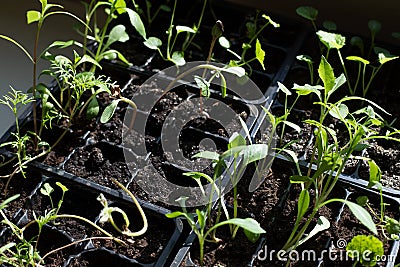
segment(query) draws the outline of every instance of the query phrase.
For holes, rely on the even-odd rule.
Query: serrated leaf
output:
[[[130,9],[126,9],[128,15],[130,20],[131,24],[142,37],[146,40],[146,31],[143,23],[138,13]]]
[[[154,37],[149,37],[144,43],[144,45],[151,49],[155,50],[159,48],[162,45],[162,41],[158,38]]]
[[[261,65],[263,69],[264,71],[265,69],[264,63],[265,57],[265,51],[262,49],[261,44],[258,38],[256,41],[256,46],[255,51],[256,57],[259,62]]]
[[[318,36],[321,42],[329,49],[335,48],[336,49],[341,49],[345,44],[345,37],[339,34],[331,33],[320,30],[317,33]]]
[[[27,20],[27,24],[32,24],[30,23],[36,22],[40,20],[42,16],[40,12],[35,10],[29,10],[29,12],[28,10],[26,14]]]

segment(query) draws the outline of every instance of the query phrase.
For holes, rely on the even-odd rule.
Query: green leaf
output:
[[[342,121],[346,118],[349,113],[349,109],[348,108],[345,104],[341,103],[337,105],[334,105],[330,111],[329,110],[329,114],[333,117]]]
[[[310,64],[313,63],[312,58],[308,55],[300,55],[296,56],[296,60],[297,58],[298,60],[306,62]]]
[[[231,66],[223,70],[225,71],[225,72],[233,74],[239,77],[242,77],[246,75],[245,70],[245,69],[239,66]]]
[[[297,216],[297,221],[301,220],[301,219],[307,211],[309,207],[310,199],[309,193],[307,189],[303,189],[300,194],[298,199]]]
[[[366,196],[360,196],[358,197],[357,197],[356,201],[358,205],[363,206],[365,206],[369,201],[368,197]]]
[[[323,55],[321,58],[321,61],[318,70],[319,76],[323,82],[324,83],[325,91],[328,92],[332,89],[335,83],[335,78],[334,74],[333,69],[329,63]]]
[[[265,158],[268,154],[268,145],[266,144],[253,144],[246,146],[246,148],[239,154],[243,155],[243,163],[245,166],[255,161],[261,160],[261,159]]]
[[[294,83],[293,89],[297,91],[295,92],[299,95],[307,95],[311,93],[315,93],[321,101],[321,93],[320,91],[324,89],[324,87],[319,85],[314,86],[307,84],[303,86],[302,86],[295,84]]]
[[[257,242],[259,240],[260,236],[260,234],[253,233],[245,229],[244,228],[244,233],[249,241],[253,243]]]
[[[255,234],[261,234],[266,233],[264,229],[262,229],[257,221],[251,218],[244,218],[246,219],[238,218],[234,218],[219,223],[210,228],[207,233],[210,233],[215,229],[223,225],[230,224],[232,224],[237,226],[243,228],[243,229]]]
[[[290,91],[285,85],[278,81],[277,83],[278,85],[278,89],[285,93],[287,95],[291,95],[292,93]]]
[[[203,158],[212,160],[217,161],[219,160],[219,154],[217,152],[209,151],[203,151],[201,152],[200,152],[192,156],[194,158]]]
[[[280,24],[277,23],[273,21],[270,17],[271,16],[268,16],[264,14],[263,13],[262,18],[263,18],[267,20],[267,21],[273,25],[273,27],[278,28],[276,27],[280,27]]]
[[[288,121],[284,120],[282,122],[286,125],[292,128],[296,131],[300,133],[301,131],[300,125],[299,127],[298,125]]]
[[[230,43],[228,39],[226,37],[222,36],[218,38],[218,41],[221,46],[226,49],[229,49],[230,47]]]
[[[162,44],[162,41],[159,39],[155,37],[149,37],[144,43],[144,45],[151,49],[155,50],[159,48]]]
[[[50,196],[50,195],[54,190],[50,185],[49,183],[45,183],[41,189],[40,190],[41,193],[46,196]]]
[[[143,23],[138,13],[130,9],[126,9],[128,15],[130,19],[130,21],[132,25],[136,30],[145,40],[147,39],[146,35],[146,31]]]
[[[328,92],[328,98],[342,85],[346,82],[346,78],[344,74],[342,73],[340,76],[335,79],[333,88]]]
[[[229,141],[228,145],[228,149],[230,149],[239,146],[244,146],[246,145],[246,141],[244,137],[236,132],[234,132],[230,138]]]
[[[105,123],[109,121],[112,117],[117,107],[120,100],[118,99],[116,100],[115,100],[105,108],[101,116],[100,121],[101,123]]]
[[[258,38],[257,38],[256,42],[256,46],[255,51],[256,57],[259,62],[261,65],[263,69],[264,71],[265,69],[264,63],[265,57],[265,51],[262,49],[261,44]]]
[[[4,209],[8,204],[16,199],[21,195],[19,194],[17,194],[13,196],[8,198],[1,203],[0,204],[0,210]]]
[[[27,24],[32,24],[30,23],[36,22],[40,20],[42,16],[40,12],[35,10],[29,10],[29,12],[28,10],[26,14],[27,20]]]
[[[323,23],[323,27],[329,31],[335,31],[337,30],[337,26],[335,22],[331,21],[324,21]]]
[[[376,184],[380,182],[382,174],[381,170],[374,160],[373,161],[372,159],[368,161],[370,171],[369,172],[369,182],[367,187],[370,188],[374,186]]]
[[[311,178],[307,176],[299,175],[292,175],[290,178],[290,182],[293,183],[303,183],[311,181]]]
[[[309,6],[301,6],[296,9],[296,13],[304,18],[309,20],[311,21],[315,21],[317,18],[318,14],[318,10],[313,7]]]
[[[354,258],[356,264],[358,262],[363,266],[375,266],[378,260],[382,258],[384,251],[383,243],[377,237],[370,235],[369,236],[363,235],[357,235],[352,238],[351,242],[348,243],[346,247],[346,253],[350,258]]]
[[[178,34],[182,32],[196,33],[196,31],[192,28],[185,26],[178,26],[180,25],[176,26],[177,35]]]
[[[60,187],[63,192],[69,191],[68,190],[68,188],[61,183],[60,182],[56,182],[56,185]]]
[[[129,40],[129,36],[126,32],[126,29],[124,25],[116,25],[110,32],[109,36],[107,40],[106,47],[108,47],[112,44],[116,42],[125,42]]]
[[[178,66],[182,66],[186,64],[186,62],[184,58],[184,52],[182,51],[176,51],[174,52],[173,53],[171,59],[174,64]]]
[[[327,32],[320,30],[317,33],[318,36],[321,42],[329,49],[335,48],[337,49],[341,49],[345,44],[345,37],[339,34],[336,34]]]
[[[96,97],[93,97],[89,103],[87,107],[86,116],[89,119],[95,118],[98,115],[99,111],[100,110],[98,101]]]
[[[368,23],[368,28],[370,29],[372,36],[375,36],[381,29],[381,23],[379,21],[375,20],[369,20]]]
[[[101,69],[102,69],[101,65],[93,58],[88,55],[84,55],[76,64],[77,66],[87,62],[87,63],[91,63],[91,64],[95,65]]]
[[[209,86],[210,88],[210,83],[208,81],[201,77],[196,75],[195,77],[194,75],[194,79],[197,85],[201,90],[201,95],[204,97],[210,97],[210,91]]]
[[[327,230],[330,226],[330,222],[324,216],[320,216],[318,219],[317,223],[315,226],[305,238],[301,240],[300,241],[298,245],[299,246],[314,236],[318,233]]]
[[[365,65],[371,64],[370,63],[369,61],[358,56],[349,56],[345,58],[348,60],[355,61],[356,61],[361,63]]]
[[[114,7],[118,13],[118,14],[122,14],[126,12],[127,10],[125,0],[112,0],[111,3],[113,3]]]
[[[6,252],[8,250],[17,245],[15,244],[17,243],[11,242],[1,247],[0,248],[0,254],[2,254]]]
[[[206,217],[203,211],[201,211],[198,209],[196,209],[196,212],[200,229],[204,229],[204,228],[206,224]]]
[[[344,200],[341,202],[344,202],[349,208],[352,212],[355,217],[365,226],[372,232],[376,235],[377,235],[377,231],[376,226],[371,216],[368,212],[368,211],[364,209],[364,208],[357,204],[349,201]]]

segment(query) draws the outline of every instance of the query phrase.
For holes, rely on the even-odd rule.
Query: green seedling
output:
[[[77,244],[83,242],[96,239],[108,239],[126,245],[122,240],[113,237],[113,236],[91,221],[81,216],[65,214],[59,214],[59,212],[63,202],[65,194],[69,190],[62,184],[56,181],[56,185],[62,190],[62,195],[56,206],[51,194],[55,191],[47,182],[40,190],[41,193],[49,198],[51,203],[51,209],[46,211],[43,216],[38,216],[33,212],[34,219],[21,228],[10,221],[2,210],[5,206],[18,197],[18,195],[8,199],[0,204],[0,214],[3,218],[2,222],[8,226],[12,233],[13,238],[17,242],[11,242],[1,247],[0,248],[0,263],[6,264],[10,266],[20,267],[23,266],[43,266],[45,263],[45,258],[56,252]],[[104,237],[92,237],[82,239],[52,250],[42,256],[38,250],[38,245],[44,225],[50,223],[57,224],[56,220],[66,218],[80,220],[95,228],[105,235]],[[38,235],[28,241],[24,235],[27,228],[36,223],[38,227]]]
[[[251,218],[244,218],[246,219],[237,218],[229,219],[215,224],[207,228],[207,216],[206,212],[196,209],[196,214],[188,213],[185,209],[183,212],[177,211],[165,215],[169,218],[175,218],[181,216],[185,218],[196,235],[198,239],[200,252],[200,266],[204,266],[204,248],[205,242],[209,241],[207,238],[211,236],[214,231],[218,228],[225,225],[231,225],[235,226],[236,231],[240,228],[242,228],[251,241],[255,242],[258,236],[266,232],[261,228],[258,222]],[[181,202],[185,202],[184,198],[180,198]],[[218,240],[214,242],[221,241]]]
[[[111,93],[111,89],[114,85],[109,78],[101,75],[97,76],[92,72],[79,71],[80,67],[88,62],[94,65],[100,66],[94,59],[87,55],[79,56],[74,50],[74,59],[72,60],[65,56],[54,56],[50,54],[46,54],[47,59],[51,61],[51,69],[43,71],[42,74],[49,75],[55,78],[60,89],[60,95],[58,100],[44,84],[40,84],[36,87],[43,104],[42,115],[43,119],[40,131],[48,124],[51,128],[51,121],[56,118],[57,119],[64,117],[68,121],[67,128],[64,132],[52,146],[54,147],[62,138],[66,133],[68,129],[74,122],[76,118],[82,118],[84,110],[86,113],[86,118],[93,118],[97,116],[100,109],[96,96],[103,92]],[[90,93],[88,98],[84,100],[83,95]]]
[[[6,162],[1,162],[0,167],[6,166],[12,163],[16,158],[17,162],[13,167],[12,165],[13,171],[6,175],[0,177],[1,178],[8,179],[4,189],[6,194],[9,183],[15,174],[20,173],[25,179],[26,177],[25,169],[28,163],[43,156],[49,152],[50,148],[49,144],[43,141],[38,143],[38,147],[42,150],[38,154],[32,155],[27,151],[28,144],[33,141],[35,137],[40,140],[39,136],[36,136],[34,132],[28,132],[22,135],[19,122],[18,113],[34,100],[26,94],[12,88],[8,95],[4,95],[2,99],[0,99],[0,104],[7,106],[12,112],[14,117],[15,123],[15,132],[11,133],[13,140],[0,144],[0,148],[7,146],[15,150],[15,157],[14,157]]]
[[[336,78],[330,65],[326,59],[322,56],[318,71],[323,85],[312,86],[308,85],[301,86],[295,85],[293,89],[300,95],[316,94],[319,101],[314,103],[320,106],[320,115],[319,120],[306,120],[305,122],[315,127],[314,136],[315,137],[307,170],[304,174],[298,166],[299,173],[290,178],[291,183],[300,184],[302,189],[298,202],[298,214],[291,235],[282,249],[289,252],[303,242],[304,235],[313,218],[321,207],[333,202],[341,202],[347,205],[357,219],[373,233],[377,235],[377,229],[375,224],[367,210],[358,204],[342,199],[330,199],[329,195],[334,189],[340,175],[348,159],[352,157],[353,152],[365,148],[364,143],[374,139],[382,139],[400,141],[395,136],[399,130],[388,131],[385,135],[380,135],[376,128],[384,125],[382,117],[375,112],[374,108],[384,112],[382,108],[367,99],[354,96],[344,97],[334,103],[329,102],[331,97],[346,80],[343,74]],[[335,131],[325,125],[326,116],[331,116],[339,121],[346,127],[347,135],[347,143],[339,144]],[[351,112],[345,103],[351,101],[366,101],[370,106]],[[311,188],[315,193],[315,197],[311,201]],[[298,159],[293,160],[298,165]],[[307,211],[311,212],[307,217]]]
[[[37,64],[39,57],[38,49],[41,31],[44,23],[47,18],[54,15],[65,15],[70,16],[77,20],[86,26],[84,22],[73,14],[69,12],[63,11],[63,6],[56,4],[51,4],[46,0],[38,0],[41,4],[41,10],[31,10],[27,11],[26,16],[27,20],[27,24],[31,24],[35,23],[37,24],[35,37],[34,44],[33,54],[32,55],[19,43],[15,40],[9,37],[4,35],[0,35],[0,39],[1,38],[10,42],[17,46],[29,59],[33,65],[33,76],[32,93],[34,97],[36,97],[37,77]],[[38,147],[38,133],[36,107],[36,101],[33,101],[33,110],[34,132],[34,143],[35,151]]]
[[[383,244],[377,237],[370,235],[371,236],[361,235],[356,235],[346,247],[347,252],[350,257],[356,260],[352,266],[356,266],[358,262],[363,266],[376,266],[378,257],[382,257],[384,253]]]
[[[203,0],[203,5],[200,14],[198,22],[192,27],[180,25],[174,25],[176,9],[177,5],[177,0],[175,0],[172,10],[169,28],[166,32],[167,36],[166,52],[165,53],[162,51],[162,47],[163,43],[161,39],[153,36],[149,37],[147,36],[145,28],[139,16],[134,23],[132,22],[138,32],[144,40],[144,45],[150,49],[157,50],[162,58],[167,61],[171,62],[177,66],[181,66],[186,64],[184,54],[187,48],[192,44],[194,38],[198,32],[202,21],[207,1],[208,0]],[[178,37],[182,34],[187,34],[183,41],[179,50],[175,50],[177,45]]]
[[[231,45],[229,41],[226,37],[222,36],[218,39],[220,45],[224,48],[236,58],[230,61],[229,66],[246,66],[252,69],[250,65],[251,61],[258,61],[262,68],[265,70],[265,66],[264,62],[266,53],[262,48],[260,40],[258,38],[264,29],[269,25],[271,25],[276,28],[281,26],[275,22],[268,16],[264,14],[260,17],[264,24],[258,28],[259,19],[258,14],[255,17],[254,21],[246,23],[249,35],[248,36],[249,40],[241,45],[242,51],[240,55],[230,49]],[[251,59],[247,59],[246,54],[253,46],[255,55]]]

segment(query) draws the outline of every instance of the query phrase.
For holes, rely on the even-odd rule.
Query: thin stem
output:
[[[170,48],[171,50],[170,44],[172,36],[173,28],[173,23],[175,15],[176,8],[177,4],[177,0],[175,0],[174,3],[173,11],[171,16],[170,25],[168,31],[167,51],[167,58],[168,60],[171,59],[170,52]]]
[[[199,20],[196,26],[196,31],[191,37],[188,41],[189,42],[185,42],[182,48],[183,51],[185,51],[192,42],[196,35],[199,29],[202,22],[203,17],[205,10],[207,2],[207,0],[204,0],[202,10],[200,15]]]

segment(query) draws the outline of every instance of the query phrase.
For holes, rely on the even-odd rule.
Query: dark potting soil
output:
[[[32,170],[29,168],[25,169],[27,176],[25,179],[21,174],[17,174],[11,179],[6,192],[6,184],[8,179],[0,179],[0,202],[2,202],[6,199],[17,194],[21,196],[12,202],[3,210],[7,216],[8,219],[12,219],[16,214],[17,211],[25,207],[26,201],[29,195],[33,192],[36,187],[40,182],[42,178],[41,174]]]

